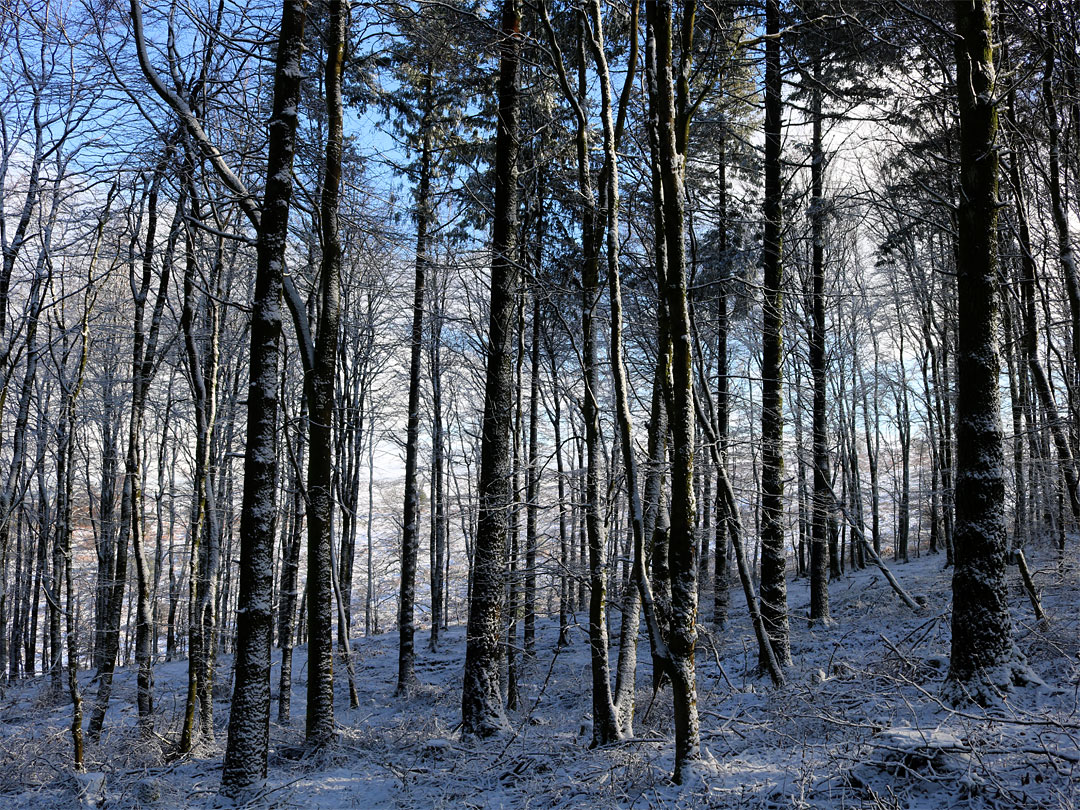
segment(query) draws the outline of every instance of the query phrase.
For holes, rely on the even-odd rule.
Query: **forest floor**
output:
[[[1030,562],[1052,624],[1039,628],[1013,567],[1011,596],[1018,646],[1046,685],[1016,689],[993,707],[955,709],[938,699],[950,652],[950,571],[942,571],[943,556],[926,557],[893,567],[904,586],[927,602],[921,615],[904,607],[875,568],[853,573],[831,584],[832,626],[807,628],[808,590],[806,581],[789,582],[794,660],[787,686],[778,691],[756,673],[756,647],[740,592],[732,590],[731,626],[699,641],[698,692],[704,759],[683,787],[672,786],[673,738],[669,689],[653,696],[646,639],[639,646],[636,736],[616,746],[590,750],[590,678],[586,627],[575,627],[571,645],[554,655],[557,625],[538,621],[538,656],[524,668],[521,680],[523,712],[513,714],[513,732],[492,740],[465,739],[458,732],[464,628],[451,628],[436,654],[426,650],[426,633],[417,633],[419,687],[409,699],[395,699],[396,633],[354,642],[360,708],[349,709],[343,668],[336,665],[339,738],[327,751],[305,757],[302,746],[306,672],[303,648],[296,650],[292,725],[271,727],[270,780],[247,807],[309,810],[349,808],[861,808],[1078,808],[1080,803],[1080,570],[1075,550],[1061,565],[1054,554],[1033,554]],[[103,738],[87,749],[88,776],[73,777],[70,766],[69,706],[49,697],[44,679],[13,685],[0,700],[0,809],[17,810],[78,807],[210,808],[232,806],[218,796],[230,689],[219,684],[218,743],[189,758],[168,762],[157,747],[140,741],[135,725],[134,672],[119,671]],[[181,661],[156,666],[157,728],[165,741],[178,737],[187,665]],[[223,681],[232,661],[223,658],[218,665]],[[84,695],[92,698],[89,672]]]

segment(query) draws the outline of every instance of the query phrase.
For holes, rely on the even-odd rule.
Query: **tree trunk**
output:
[[[552,373],[552,409],[550,417],[553,429],[555,445],[554,450],[558,480],[560,564],[559,589],[559,631],[558,648],[569,643],[569,613],[572,609],[573,581],[568,575],[571,571],[570,560],[570,550],[573,544],[571,517],[568,513],[566,472],[563,457],[561,402],[562,396],[558,383],[559,376],[555,350],[550,340],[547,345]]]
[[[537,569],[539,500],[540,494],[540,470],[538,420],[540,369],[541,307],[539,291],[535,291],[533,301],[530,370],[529,436],[527,470],[528,478],[526,500],[526,545],[523,643],[525,657],[530,658],[535,657],[536,612],[537,608]],[[537,238],[538,252],[543,238],[542,222],[537,222]],[[538,261],[534,271],[541,269]]]
[[[784,480],[782,390],[783,359],[782,342],[782,282],[781,237],[782,233],[781,120],[782,98],[778,0],[766,0],[766,35],[770,37],[765,46],[765,228],[763,250],[764,275],[761,445],[762,449],[761,500],[761,609],[775,655],[781,666],[789,666],[791,662],[787,601],[783,521],[783,500]]]
[[[507,579],[506,588],[507,594],[508,614],[506,641],[507,670],[506,693],[506,709],[513,712],[519,708],[518,620],[521,606],[520,558],[521,465],[521,436],[523,429],[522,390],[522,374],[525,351],[524,342],[524,285],[520,285],[517,293],[516,344],[514,378],[514,413],[512,431],[512,475],[510,485],[509,540],[506,563]],[[527,223],[522,223],[520,232],[527,232]]]
[[[406,696],[416,681],[414,666],[415,659],[414,636],[415,583],[419,544],[419,490],[418,471],[421,364],[423,343],[424,301],[430,249],[428,231],[433,215],[431,189],[433,79],[429,67],[424,88],[424,108],[421,122],[422,146],[420,160],[416,218],[417,233],[408,409],[406,441],[405,488],[402,539],[402,562],[398,621],[399,641],[399,656],[397,690],[399,696]]]
[[[431,582],[432,619],[429,643],[429,650],[434,651],[438,649],[440,627],[447,619],[444,608],[447,585],[444,569],[447,561],[447,533],[448,523],[446,500],[445,466],[446,440],[443,416],[441,343],[442,325],[442,293],[435,287],[432,298],[433,310],[431,321],[430,342],[433,423],[432,432],[432,486]]]
[[[141,435],[147,396],[156,359],[157,340],[169,285],[171,255],[164,256],[159,273],[159,284],[148,330],[145,321],[145,306],[151,285],[158,211],[158,191],[173,150],[170,143],[155,169],[148,189],[146,201],[147,225],[141,265],[141,277],[136,281],[134,257],[130,259],[131,287],[134,294],[134,337],[132,353],[132,382],[117,558],[117,579],[121,579],[120,556],[126,562],[128,538],[135,557],[136,583],[136,623],[137,701],[140,732],[147,740],[153,735],[152,712],[153,617],[150,599],[150,572],[143,541]],[[110,618],[116,623],[108,629],[112,634],[105,648],[98,693],[90,723],[89,734],[95,742],[100,736],[111,693],[112,677],[119,645],[119,630],[123,586],[113,592],[115,602],[111,605]],[[169,241],[170,255],[180,220],[178,215],[174,220]]]
[[[301,405],[297,433],[297,447],[287,454],[295,460],[291,467],[290,484],[285,496],[290,498],[287,525],[282,533],[282,564],[279,589],[278,644],[281,651],[281,667],[279,678],[277,722],[282,725],[289,724],[291,709],[292,670],[298,596],[299,563],[302,540],[305,505],[300,481],[306,453],[308,406],[305,400]]]
[[[195,296],[197,267],[194,234],[189,227],[187,236],[183,310],[181,318],[195,410],[196,438],[189,573],[189,672],[187,700],[179,750],[185,754],[192,749],[196,705],[200,712],[200,729],[203,740],[213,740],[213,666],[215,658],[215,600],[220,551],[220,531],[218,506],[211,474],[212,447],[217,417],[218,336],[220,331],[220,319],[216,303],[208,296],[209,335],[203,348],[198,345]],[[188,179],[188,187],[193,216],[199,216],[195,209],[194,182]],[[222,271],[220,264],[221,246],[219,241],[216,272],[219,294]]]
[[[511,335],[518,277],[515,246],[517,235],[517,167],[520,109],[521,17],[517,0],[503,0],[499,47],[498,114],[495,166],[496,187],[491,276],[489,331],[479,489],[480,507],[473,562],[462,701],[462,724],[464,732],[487,737],[506,728],[499,681],[502,652],[501,623],[504,579],[503,562],[506,547],[511,423],[513,404],[513,384]]]
[[[960,116],[960,162],[961,182],[957,285],[958,325],[957,368],[957,475],[951,659],[946,688],[958,700],[990,701],[994,687],[1005,687],[1020,679],[1019,655],[1014,646],[1007,597],[1006,564],[1007,531],[1004,505],[1004,455],[998,391],[999,361],[997,343],[998,309],[995,289],[997,264],[997,119],[989,5],[979,0],[955,4],[957,79]]]
[[[322,236],[319,315],[312,370],[307,376],[309,405],[309,442],[307,488],[308,567],[307,574],[308,610],[308,663],[306,741],[309,747],[321,747],[332,739],[334,728],[333,672],[334,578],[333,557],[333,427],[340,313],[341,247],[338,222],[343,142],[342,77],[347,36],[348,12],[341,0],[329,0],[329,18],[325,37],[326,55],[324,75],[327,121],[325,168],[320,205]]]
[[[266,183],[258,235],[255,291],[252,309],[249,388],[243,500],[240,524],[240,575],[237,607],[235,677],[223,774],[223,791],[239,795],[266,778],[269,737],[273,549],[275,536],[278,411],[277,380],[280,352],[282,279],[292,188],[292,170],[301,79],[300,63],[306,19],[306,4],[301,0],[284,0],[275,67],[272,114],[270,118]]]
[[[671,491],[669,553],[672,589],[672,612],[669,639],[676,739],[674,781],[681,784],[689,764],[700,758],[700,738],[697,708],[694,652],[696,643],[697,575],[694,542],[694,495],[693,488],[695,421],[693,397],[693,359],[689,310],[687,300],[687,277],[684,235],[685,165],[689,107],[689,78],[695,3],[688,1],[682,17],[680,33],[681,62],[678,77],[672,75],[672,10],[670,2],[649,0],[647,7],[656,73],[655,91],[658,120],[660,174],[663,188],[664,233],[667,261],[666,278],[658,280],[666,303],[672,356],[672,401],[668,416],[671,435]]]
[[[1067,379],[1067,386],[1070,396],[1070,410],[1074,421],[1080,412],[1080,282],[1070,236],[1069,215],[1062,193],[1062,182],[1060,166],[1060,128],[1053,80],[1056,56],[1056,28],[1052,22],[1047,30],[1052,42],[1046,50],[1042,87],[1047,123],[1049,175],[1048,182],[1052,216],[1058,243],[1058,258],[1069,302],[1071,334],[1071,374]],[[1077,493],[1077,473],[1073,462],[1061,460],[1075,523],[1080,523],[1080,498]]]
[[[814,60],[814,85],[812,91],[812,109],[813,127],[811,165],[812,183],[811,215],[812,235],[812,329],[809,350],[810,369],[813,381],[813,424],[812,435],[814,468],[810,552],[810,623],[831,623],[829,600],[828,497],[827,490],[830,477],[827,426],[827,373],[825,353],[824,236],[822,117],[821,59],[819,54]]]

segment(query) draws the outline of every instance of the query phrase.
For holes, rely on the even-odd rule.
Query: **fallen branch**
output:
[[[889,584],[905,604],[913,611],[917,613],[923,611],[923,606],[910,596],[881,558],[866,537],[864,533],[842,504],[829,483],[825,483],[834,504],[847,521],[854,535],[863,548],[864,552],[884,575]]]

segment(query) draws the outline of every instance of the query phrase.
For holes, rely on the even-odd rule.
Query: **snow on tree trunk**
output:
[[[298,0],[284,0],[275,68],[272,113],[268,127],[269,133],[266,184],[258,231],[256,276],[251,318],[250,367],[243,499],[240,524],[240,562],[236,628],[235,677],[223,774],[223,790],[228,793],[240,793],[266,777],[269,736],[273,563],[276,516],[279,345],[281,332],[282,277],[293,183],[292,168],[302,72],[299,66],[306,20],[306,4]]]
[[[814,54],[814,86],[812,90],[813,141],[811,160],[812,182],[811,216],[812,228],[812,329],[809,350],[811,372],[813,380],[813,490],[810,558],[810,622],[827,623],[831,621],[829,600],[830,556],[827,542],[830,466],[827,429],[827,374],[825,350],[824,235],[823,185],[824,159],[822,144],[822,91],[820,87],[821,54]]]
[[[660,175],[663,189],[664,233],[656,236],[666,242],[667,276],[659,281],[666,305],[671,346],[672,384],[671,408],[668,415],[671,437],[671,488],[669,554],[671,581],[671,621],[669,643],[676,738],[674,780],[681,784],[687,766],[701,757],[694,654],[697,637],[697,568],[694,531],[695,509],[693,484],[695,424],[690,318],[687,300],[687,274],[684,235],[685,182],[684,177],[688,113],[689,49],[693,35],[693,2],[689,3],[682,19],[681,41],[684,63],[675,90],[672,63],[672,10],[670,2],[648,2],[647,7],[656,71],[655,93],[658,122]]]
[[[958,212],[959,236],[957,278],[958,335],[957,340],[957,459],[955,503],[952,645],[946,692],[956,699],[973,699],[983,704],[992,698],[994,688],[1006,687],[1020,676],[1018,653],[1013,646],[1011,620],[1007,601],[1006,556],[1007,551],[1003,438],[999,406],[998,306],[996,294],[998,179],[997,118],[989,4],[978,0],[955,4],[957,82],[960,117],[960,156],[961,190]]]
[[[762,466],[761,473],[761,575],[760,592],[761,610],[776,658],[782,667],[791,664],[785,569],[783,518],[784,467],[783,461],[782,360],[782,272],[781,249],[782,220],[781,111],[781,61],[779,36],[779,0],[769,0],[766,4],[766,34],[771,37],[765,45],[765,173],[763,266],[763,311],[761,421]],[[761,660],[760,665],[763,670],[767,662]]]
[[[326,35],[325,87],[327,124],[325,168],[320,206],[322,237],[319,320],[312,372],[308,376],[309,417],[308,494],[308,619],[309,627],[306,738],[309,745],[322,745],[332,737],[334,724],[333,675],[333,519],[334,449],[332,431],[335,400],[334,393],[337,368],[340,309],[341,243],[338,224],[343,140],[342,78],[348,15],[341,0],[331,0]]]
[[[521,18],[517,0],[504,0],[502,7],[495,171],[496,185],[492,256],[488,345],[479,488],[479,512],[474,551],[462,699],[462,727],[465,732],[487,737],[506,728],[506,719],[501,700],[500,671],[502,652],[501,630],[510,475],[510,436],[514,389],[511,338],[518,276],[514,249],[517,236],[517,174],[520,80]]]

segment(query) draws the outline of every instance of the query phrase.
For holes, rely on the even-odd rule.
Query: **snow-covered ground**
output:
[[[833,626],[807,629],[808,591],[804,580],[789,583],[794,665],[788,686],[778,692],[756,673],[756,647],[739,591],[732,591],[732,625],[721,634],[703,635],[699,645],[698,698],[705,758],[689,783],[678,789],[669,783],[673,754],[669,691],[652,694],[647,641],[642,638],[635,738],[608,748],[590,750],[590,679],[585,627],[575,627],[572,645],[553,657],[557,626],[538,623],[538,657],[524,668],[521,685],[524,711],[513,715],[513,732],[494,740],[465,739],[458,730],[464,628],[451,628],[437,654],[426,651],[426,634],[417,634],[419,690],[407,700],[395,698],[396,634],[355,641],[360,708],[350,711],[343,668],[337,666],[338,741],[328,750],[310,757],[303,750],[304,649],[296,651],[292,725],[272,725],[269,783],[249,806],[309,810],[347,808],[874,808],[1080,808],[1080,578],[1075,554],[1060,566],[1055,556],[1033,554],[1031,561],[1052,625],[1038,628],[1014,568],[1012,599],[1018,644],[1046,686],[1017,689],[996,707],[952,709],[937,698],[948,661],[950,580],[940,555],[893,568],[907,589],[927,600],[922,614],[911,613],[894,595],[879,572],[870,568],[832,584]],[[124,670],[118,676],[102,742],[87,747],[88,776],[73,777],[70,766],[69,706],[50,697],[42,679],[9,688],[0,701],[0,808],[12,810],[79,807],[211,808],[229,805],[217,795],[228,710],[229,688],[218,686],[218,744],[195,757],[169,762],[135,730],[134,672]],[[156,667],[157,730],[167,740],[176,739],[186,681],[185,661]],[[231,662],[225,658],[218,667],[224,681]]]

